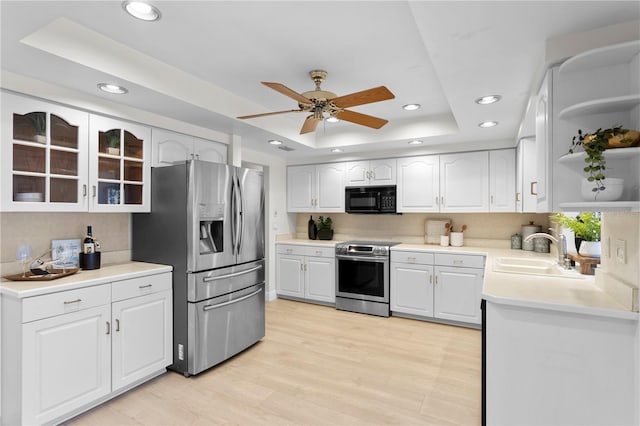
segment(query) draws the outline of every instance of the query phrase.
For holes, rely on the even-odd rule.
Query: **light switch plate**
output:
[[[626,264],[626,240],[616,239],[615,242],[615,248],[614,246],[615,252],[616,262],[619,264]]]

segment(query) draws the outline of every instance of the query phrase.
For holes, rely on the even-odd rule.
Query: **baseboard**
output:
[[[276,299],[277,299],[277,292],[274,290],[270,291],[265,293],[265,300],[268,302],[272,301]]]

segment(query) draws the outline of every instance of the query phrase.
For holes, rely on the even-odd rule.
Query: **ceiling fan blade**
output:
[[[246,119],[260,117],[273,115],[286,113],[293,112],[300,112],[304,111],[301,109],[296,109],[298,110],[288,110],[272,112],[256,114],[243,116],[235,117],[238,119]]]
[[[347,108],[355,106],[387,100],[395,98],[395,95],[388,90],[385,86],[381,86],[374,88],[350,94],[334,98],[332,101],[338,108]]]
[[[338,119],[343,120],[373,128],[378,129],[385,125],[389,121],[384,119],[348,110],[344,110],[335,114]]]
[[[305,121],[302,126],[300,134],[304,134],[306,133],[313,132],[316,128],[318,124],[321,120],[319,120],[315,119],[313,114],[310,114],[305,120]]]
[[[282,94],[291,98],[303,104],[314,104],[311,100],[296,92],[280,83],[268,82],[262,82],[262,84],[275,90]]]

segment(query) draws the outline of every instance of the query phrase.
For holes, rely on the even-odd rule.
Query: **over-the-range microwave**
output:
[[[348,213],[366,213],[370,214],[377,213],[396,213],[396,185],[389,186],[350,187],[345,187],[345,211]]]

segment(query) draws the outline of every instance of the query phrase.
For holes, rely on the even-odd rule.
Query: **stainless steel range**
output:
[[[336,244],[336,309],[389,317],[390,247],[399,243],[380,241],[350,241]]]

